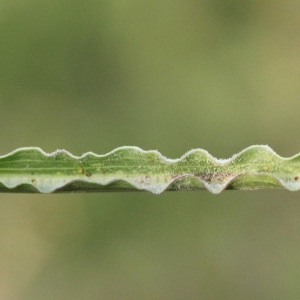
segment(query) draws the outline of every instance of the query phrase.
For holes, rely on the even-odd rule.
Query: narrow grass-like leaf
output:
[[[159,194],[166,190],[195,190],[206,189],[213,193],[217,194],[226,189],[237,189],[252,190],[266,188],[285,188],[292,191],[300,191],[300,153],[290,158],[283,158],[279,156],[268,146],[252,146],[226,160],[219,160],[213,157],[206,151],[202,149],[196,149],[188,152],[179,159],[170,159],[163,157],[158,151],[145,151],[137,147],[120,147],[104,155],[99,155],[89,152],[79,157],[75,156],[64,150],[59,150],[49,154],[36,147],[20,148],[6,155],[0,157],[0,192],[39,192],[43,193],[64,192],[89,192],[112,191],[141,190],[149,191],[155,194]]]

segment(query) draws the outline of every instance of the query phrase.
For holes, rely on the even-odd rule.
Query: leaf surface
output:
[[[212,193],[217,194],[226,189],[252,190],[266,188],[284,188],[291,191],[298,191],[300,187],[300,154],[287,158],[280,157],[269,146],[252,146],[235,155],[230,159],[224,160],[216,159],[203,149],[195,149],[188,152],[179,159],[169,159],[163,156],[157,151],[145,151],[137,147],[119,147],[105,155],[99,155],[89,152],[80,156],[75,156],[64,150],[58,150],[49,154],[36,147],[20,148],[6,155],[0,157],[0,192],[29,192],[33,193],[76,192],[90,192],[136,190],[148,191],[154,194],[159,194],[167,190],[195,190],[206,189]]]

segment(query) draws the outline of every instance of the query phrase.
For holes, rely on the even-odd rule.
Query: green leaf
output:
[[[89,152],[79,157],[75,156],[64,150],[58,150],[50,154],[43,152],[40,148],[32,147],[18,149],[6,155],[0,157],[0,192],[39,192],[43,193],[64,192],[89,192],[112,191],[139,190],[149,191],[155,194],[159,194],[166,190],[195,190],[206,189],[213,193],[217,194],[226,189],[252,190],[266,188],[285,188],[291,191],[298,191],[300,187],[300,153],[290,158],[283,158],[279,156],[268,146],[252,146],[226,160],[219,160],[211,156],[207,151],[200,149],[191,150],[179,159],[170,159],[163,157],[158,151],[145,151],[137,147],[120,147],[104,155],[99,155]]]

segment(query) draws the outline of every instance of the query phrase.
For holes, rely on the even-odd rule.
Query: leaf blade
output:
[[[34,193],[75,192],[88,192],[136,190],[150,191],[154,194],[159,194],[166,190],[193,190],[206,189],[216,195],[226,189],[246,189],[251,190],[265,188],[283,188],[293,191],[300,191],[300,154],[287,158],[280,157],[269,146],[252,146],[234,155],[231,159],[221,160],[214,158],[204,149],[195,149],[188,152],[179,159],[168,159],[155,150],[145,151],[137,147],[128,146],[118,148],[104,155],[98,155],[91,152],[87,152],[81,156],[75,156],[65,150],[58,150],[52,153],[46,153],[39,148],[35,147],[20,148],[0,157],[0,192],[30,192]]]

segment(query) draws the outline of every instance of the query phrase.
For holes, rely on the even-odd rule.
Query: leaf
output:
[[[6,155],[0,157],[0,192],[46,193],[61,192],[87,192],[141,190],[149,191],[154,194],[159,194],[166,190],[173,190],[177,191],[206,189],[213,193],[217,194],[226,189],[251,190],[266,188],[285,188],[291,191],[298,191],[300,187],[300,153],[290,158],[283,158],[279,156],[268,146],[252,146],[226,160],[219,160],[213,157],[206,151],[202,149],[196,149],[188,152],[179,159],[167,159],[157,151],[145,151],[137,147],[120,147],[104,155],[99,155],[89,152],[78,157],[64,150],[58,150],[49,154],[36,147],[20,148]]]

